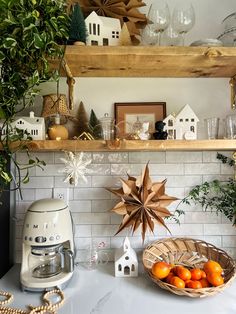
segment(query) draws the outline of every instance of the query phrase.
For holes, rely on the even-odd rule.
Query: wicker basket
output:
[[[204,297],[214,295],[229,286],[233,280],[236,274],[236,265],[233,259],[224,251],[218,248],[213,245],[203,241],[189,238],[167,238],[156,241],[147,246],[143,253],[143,265],[149,277],[158,285],[162,288],[181,296],[198,297]],[[186,288],[182,289],[175,287],[154,277],[151,271],[152,266],[155,262],[164,261],[171,264],[187,266],[189,268],[202,267],[205,262],[210,259],[217,261],[221,265],[224,271],[224,276],[225,282],[222,286],[197,289]]]

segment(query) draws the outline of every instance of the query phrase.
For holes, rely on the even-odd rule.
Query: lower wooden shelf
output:
[[[108,141],[100,140],[89,141],[67,140],[60,140],[62,141],[51,140],[33,141],[26,143],[30,151],[86,151],[90,152],[97,151],[204,151],[219,150],[223,151],[228,150],[236,151],[236,139],[231,140],[225,139],[218,139],[216,140],[150,140],[146,141],[136,140]]]

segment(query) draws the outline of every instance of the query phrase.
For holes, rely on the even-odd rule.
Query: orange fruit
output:
[[[210,284],[216,287],[222,285],[224,283],[224,279],[221,275],[221,274],[216,272],[214,273],[213,271],[212,273],[208,273],[207,275],[207,279]]]
[[[170,282],[172,285],[178,288],[185,288],[185,282],[183,280],[176,276],[173,276]]]
[[[202,273],[201,269],[197,268],[192,269],[190,271],[191,275],[191,279],[194,280],[200,280],[202,277]]]
[[[185,281],[188,280],[192,279],[191,278],[191,273],[187,268],[183,267],[179,267],[176,272],[177,272],[177,276],[181,279]]]
[[[172,271],[176,276],[177,274],[178,269],[180,269],[184,267],[180,265],[178,265],[172,268]]]
[[[216,273],[220,274],[224,271],[223,270],[220,264],[212,260],[209,260],[209,261],[205,263],[203,268],[206,274],[211,273]]]
[[[163,279],[169,275],[171,268],[171,267],[168,263],[164,262],[157,262],[153,264],[152,269],[152,273],[155,277],[159,279]]]
[[[200,284],[201,282],[202,288],[210,287],[210,284],[206,278],[203,278],[199,280]]]
[[[174,277],[174,275],[171,271],[169,274],[165,279],[166,282],[170,284],[172,277]]]
[[[201,281],[194,280],[190,280],[186,285],[187,288],[195,289],[199,289],[203,287],[202,286],[200,282]]]
[[[205,271],[201,270],[201,277],[202,279],[206,278],[206,274]]]

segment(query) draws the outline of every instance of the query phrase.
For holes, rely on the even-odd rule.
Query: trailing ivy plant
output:
[[[200,185],[196,185],[189,193],[187,197],[182,200],[182,204],[183,203],[190,205],[192,202],[196,204],[200,204],[205,210],[210,209],[211,211],[215,210],[217,214],[221,213],[232,222],[233,225],[236,225],[236,182],[231,178],[225,181],[214,180],[210,182],[205,182]],[[233,166],[234,164],[231,159],[221,154],[217,154],[217,159],[221,160],[223,164],[226,163],[230,166]]]
[[[66,7],[65,0],[0,0],[0,118],[3,122],[3,127],[6,131],[6,135],[0,135],[0,144],[2,148],[0,152],[0,193],[13,181],[15,182],[15,189],[20,189],[22,183],[28,182],[28,169],[35,166],[42,167],[45,163],[36,158],[29,157],[28,165],[22,165],[18,163],[15,157],[16,152],[27,149],[26,142],[31,139],[29,134],[25,131],[17,129],[12,129],[11,124],[16,115],[23,111],[26,107],[33,106],[35,98],[39,91],[38,87],[42,83],[53,79],[58,81],[59,75],[59,70],[52,70],[49,65],[49,60],[55,58],[62,60],[69,31],[70,23],[70,19],[66,13]],[[9,170],[8,164],[13,162],[17,173],[15,177]],[[26,171],[22,177],[22,170]]]

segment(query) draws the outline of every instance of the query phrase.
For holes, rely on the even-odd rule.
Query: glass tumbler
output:
[[[236,114],[232,115],[230,115],[226,116],[225,125],[225,134],[226,132],[225,137],[228,139],[235,139],[236,137]]]
[[[220,119],[216,117],[213,117],[205,119],[206,128],[207,134],[207,138],[210,139],[216,139],[218,138],[219,126],[219,121]]]
[[[97,243],[92,243],[86,247],[85,254],[85,259],[83,264],[85,268],[89,270],[93,270],[97,269],[98,266],[102,264],[107,264],[109,260],[109,258],[108,254],[104,251],[103,252],[103,248],[105,245],[105,243],[103,247],[103,241],[102,243],[96,244]]]

